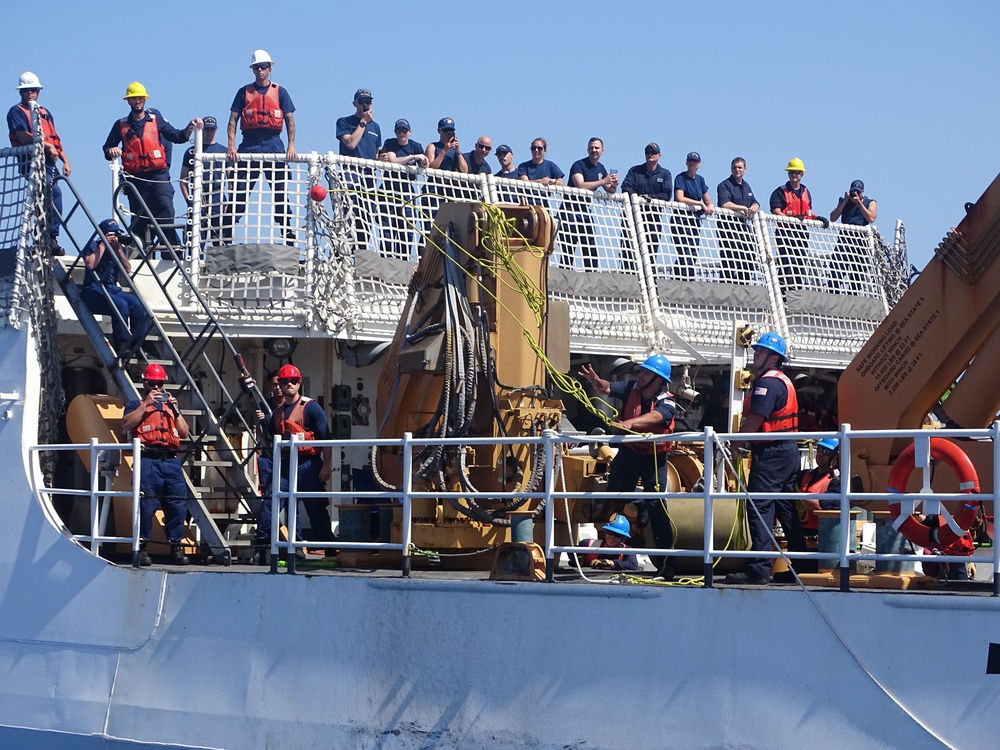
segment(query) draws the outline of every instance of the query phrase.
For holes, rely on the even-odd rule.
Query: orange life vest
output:
[[[802,187],[801,196],[792,191],[786,184],[782,189],[786,205],[783,212],[788,216],[803,216],[807,218],[814,218],[811,207],[811,196],[807,188]]]
[[[644,413],[642,409],[643,405],[639,388],[637,384],[630,389],[619,420],[624,421],[638,417]],[[649,443],[641,442],[624,444],[629,448],[638,453],[651,454],[655,452],[663,454],[669,452],[673,443],[664,441],[657,443]],[[668,434],[673,432],[676,419],[672,418],[669,425],[661,425],[644,431],[654,434]],[[669,401],[673,403],[672,396]]]
[[[808,494],[819,494],[826,493],[833,478],[833,472],[828,472],[815,479],[818,469],[812,469],[804,473],[800,486],[802,492]],[[801,503],[797,504],[803,529],[809,531],[816,532],[818,528],[818,520],[812,508]]]
[[[252,129],[264,129],[282,131],[284,113],[280,107],[279,86],[271,83],[264,94],[258,92],[254,84],[248,84],[244,90],[244,104],[241,114],[241,131]]]
[[[180,446],[180,438],[174,413],[163,404],[154,404],[146,405],[145,412],[139,425],[135,428],[134,433],[140,440],[143,446],[150,448],[177,451]]]
[[[621,562],[625,560],[627,553],[623,552],[615,556],[610,550],[626,549],[629,547],[623,542],[614,547],[606,546],[602,540],[596,539],[582,539],[578,545],[595,549],[600,551],[583,555],[583,559],[588,565],[596,560],[603,558]]]
[[[786,385],[787,397],[785,406],[765,418],[761,432],[775,432],[798,431],[798,408],[797,395],[793,384],[783,371],[775,369],[764,373],[754,384],[752,388],[744,395],[743,411],[744,415],[749,414],[751,396],[756,387],[759,380],[770,377],[779,379]]]
[[[44,142],[54,145],[58,153],[62,152],[61,140],[55,129],[54,122],[48,110],[41,106],[37,106],[38,110]],[[16,105],[25,113],[29,126],[29,132],[31,132],[31,116],[29,107],[21,105]],[[10,138],[12,146],[19,146],[23,144],[17,142],[12,132]]]
[[[122,161],[125,171],[132,174],[164,169],[168,168],[165,151],[160,139],[156,116],[147,113],[147,118],[143,125],[141,137],[137,137],[132,133],[130,117],[122,118],[119,122],[122,145]]]
[[[305,429],[305,406],[311,399],[301,396],[298,401],[294,404],[287,419],[284,416],[284,406],[280,405],[274,409],[273,416],[275,434],[287,439],[291,434],[301,434],[304,440],[312,440],[316,439],[315,433]],[[321,454],[321,448],[309,447],[299,447],[299,456],[307,458]]]

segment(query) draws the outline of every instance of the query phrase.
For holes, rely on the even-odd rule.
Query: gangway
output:
[[[221,528],[255,522],[261,502],[252,465],[256,444],[243,455],[228,440],[224,425],[235,422],[236,428],[251,436],[257,432],[245,419],[244,410],[259,408],[267,414],[271,411],[232,343],[186,269],[179,251],[168,241],[162,224],[151,218],[150,225],[155,241],[148,249],[129,229],[125,229],[137,256],[131,272],[127,272],[116,255],[112,255],[123,279],[129,279],[130,290],[141,302],[151,323],[144,341],[132,351],[113,352],[101,328],[81,298],[73,274],[82,264],[79,256],[66,266],[54,262],[54,273],[100,360],[113,378],[125,401],[139,397],[135,383],[145,365],[155,363],[164,366],[171,380],[166,387],[175,394],[192,431],[180,454],[189,488],[188,509],[217,562],[231,564],[233,541]],[[66,235],[79,254],[95,234],[82,241],[67,224],[78,211],[86,217],[85,224],[100,234],[99,225],[68,177],[58,177],[72,197],[70,209],[60,216]],[[220,348],[239,367],[241,392],[232,394],[221,377],[220,364],[213,361],[210,353]],[[121,227],[129,227],[117,200],[123,190],[147,216],[151,212],[132,184],[123,181],[114,193],[116,212]],[[189,290],[194,313],[182,314],[170,290],[178,282]],[[135,280],[139,275],[155,283],[156,305],[143,294]],[[221,403],[213,407],[206,398],[203,380],[220,394]],[[153,247],[171,261],[165,265],[153,263]]]

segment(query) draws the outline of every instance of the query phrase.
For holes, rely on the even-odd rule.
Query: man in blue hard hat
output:
[[[598,549],[612,549],[616,552],[587,553],[584,557],[585,562],[593,569],[638,571],[638,563],[636,555],[619,551],[628,547],[628,542],[631,538],[629,520],[623,515],[617,514],[602,528],[603,540],[582,540],[578,546],[588,546]]]
[[[794,494],[769,494],[774,493],[796,493],[799,489],[796,483],[799,466],[798,448],[794,440],[734,442],[734,449],[749,444],[751,464],[747,487],[752,496],[754,508],[749,509],[748,518],[753,551],[770,551],[772,547],[772,527],[776,516],[784,531],[789,551],[805,551],[805,543]],[[783,338],[775,333],[764,333],[754,345],[754,369],[758,375],[744,399],[743,418],[738,433],[798,432],[798,402],[794,386],[781,367],[787,360],[787,347]],[[727,575],[726,582],[753,585],[766,585],[770,582],[771,558],[757,558],[749,561],[745,571]]]
[[[618,419],[612,426],[624,432],[663,435],[673,431],[677,407],[673,396],[669,391],[671,364],[664,355],[654,354],[641,363],[637,379],[611,382],[599,377],[589,363],[577,373],[600,393],[619,400],[624,404]],[[671,445],[668,441],[653,442],[632,442],[622,445],[611,464],[607,488],[608,492],[635,492],[640,479],[645,492],[665,493],[668,488],[667,460]],[[673,548],[674,539],[665,500],[660,499],[642,504],[639,515],[640,525],[644,526],[643,517],[648,512],[648,520],[657,548]],[[673,575],[672,561],[666,557],[660,564],[660,575],[669,580]],[[620,513],[626,501],[617,504],[616,510]]]

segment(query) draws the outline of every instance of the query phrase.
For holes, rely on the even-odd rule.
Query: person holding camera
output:
[[[189,427],[174,396],[165,391],[167,376],[163,366],[150,363],[143,372],[143,399],[132,399],[125,404],[121,427],[139,438],[142,445],[140,480],[140,549],[137,561],[140,566],[149,566],[152,562],[145,547],[152,534],[152,523],[157,506],[163,508],[165,529],[171,549],[169,563],[179,565],[188,565],[189,561],[182,548],[187,508],[188,489],[178,455],[181,440],[189,436]]]
[[[439,135],[439,141],[429,144],[426,149],[426,155],[430,168],[463,173],[468,173],[469,169],[468,164],[461,150],[459,139],[457,138],[455,121],[449,117],[445,117],[439,120],[437,127]]]
[[[867,243],[864,238],[854,234],[838,233],[838,246],[831,259],[831,273],[834,277],[833,286],[837,292],[841,287],[840,281],[846,276],[847,283],[845,288],[852,293],[860,293],[863,287],[864,269],[866,267]],[[877,217],[877,202],[864,194],[865,187],[863,180],[857,179],[851,183],[849,191],[845,193],[831,213],[830,221],[840,220],[843,225],[866,226],[874,223]]]
[[[125,291],[119,285],[119,276],[122,269],[128,274],[131,270],[130,262],[124,249],[123,229],[115,220],[109,218],[98,224],[102,234],[93,238],[80,254],[86,270],[80,296],[93,314],[102,314],[111,316],[112,344],[120,358],[124,358],[142,342],[148,329],[149,318],[143,304],[135,295]]]
[[[355,92],[353,101],[355,113],[338,119],[336,125],[336,136],[339,142],[339,155],[374,160],[378,157],[383,144],[381,131],[378,123],[374,121],[372,109],[373,97],[370,89],[360,88]],[[345,167],[351,186],[351,196],[355,205],[355,224],[357,241],[362,246],[367,245],[371,226],[373,222],[372,213],[376,206],[371,199],[376,186],[375,174],[373,168],[351,165]]]

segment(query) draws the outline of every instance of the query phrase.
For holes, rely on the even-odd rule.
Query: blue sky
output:
[[[335,119],[351,112],[353,92],[361,85],[374,91],[374,112],[387,138],[397,117],[409,118],[415,139],[426,145],[443,115],[454,118],[465,151],[481,133],[513,147],[516,161],[527,160],[531,138],[548,138],[550,158],[567,171],[595,134],[605,140],[604,164],[624,170],[642,161],[643,146],[652,139],[663,147],[661,163],[676,174],[690,149],[703,155],[702,173],[713,187],[728,175],[729,159],[738,154],[748,159],[748,178],[762,203],[783,178],[786,161],[796,155],[806,162],[805,180],[821,212],[828,213],[852,180],[860,177],[879,205],[879,228],[890,237],[897,218],[906,222],[911,260],[922,268],[947,230],[962,218],[964,202],[977,199],[998,172],[998,97],[992,80],[1000,65],[1000,4],[993,2],[746,3],[594,2],[468,2],[349,4],[340,2],[146,3],[71,2],[49,0],[46,14],[22,13],[0,47],[0,84],[8,86],[9,106],[17,102],[16,81],[23,69],[35,71],[45,87],[39,100],[51,110],[73,165],[73,180],[98,215],[110,208],[110,174],[100,148],[114,120],[128,112],[122,97],[129,81],[140,80],[152,94],[149,103],[179,127],[195,116],[215,115],[223,123],[236,88],[250,81],[249,60],[253,48],[265,48],[277,62],[271,79],[289,89],[297,108],[298,152],[336,150]]]

